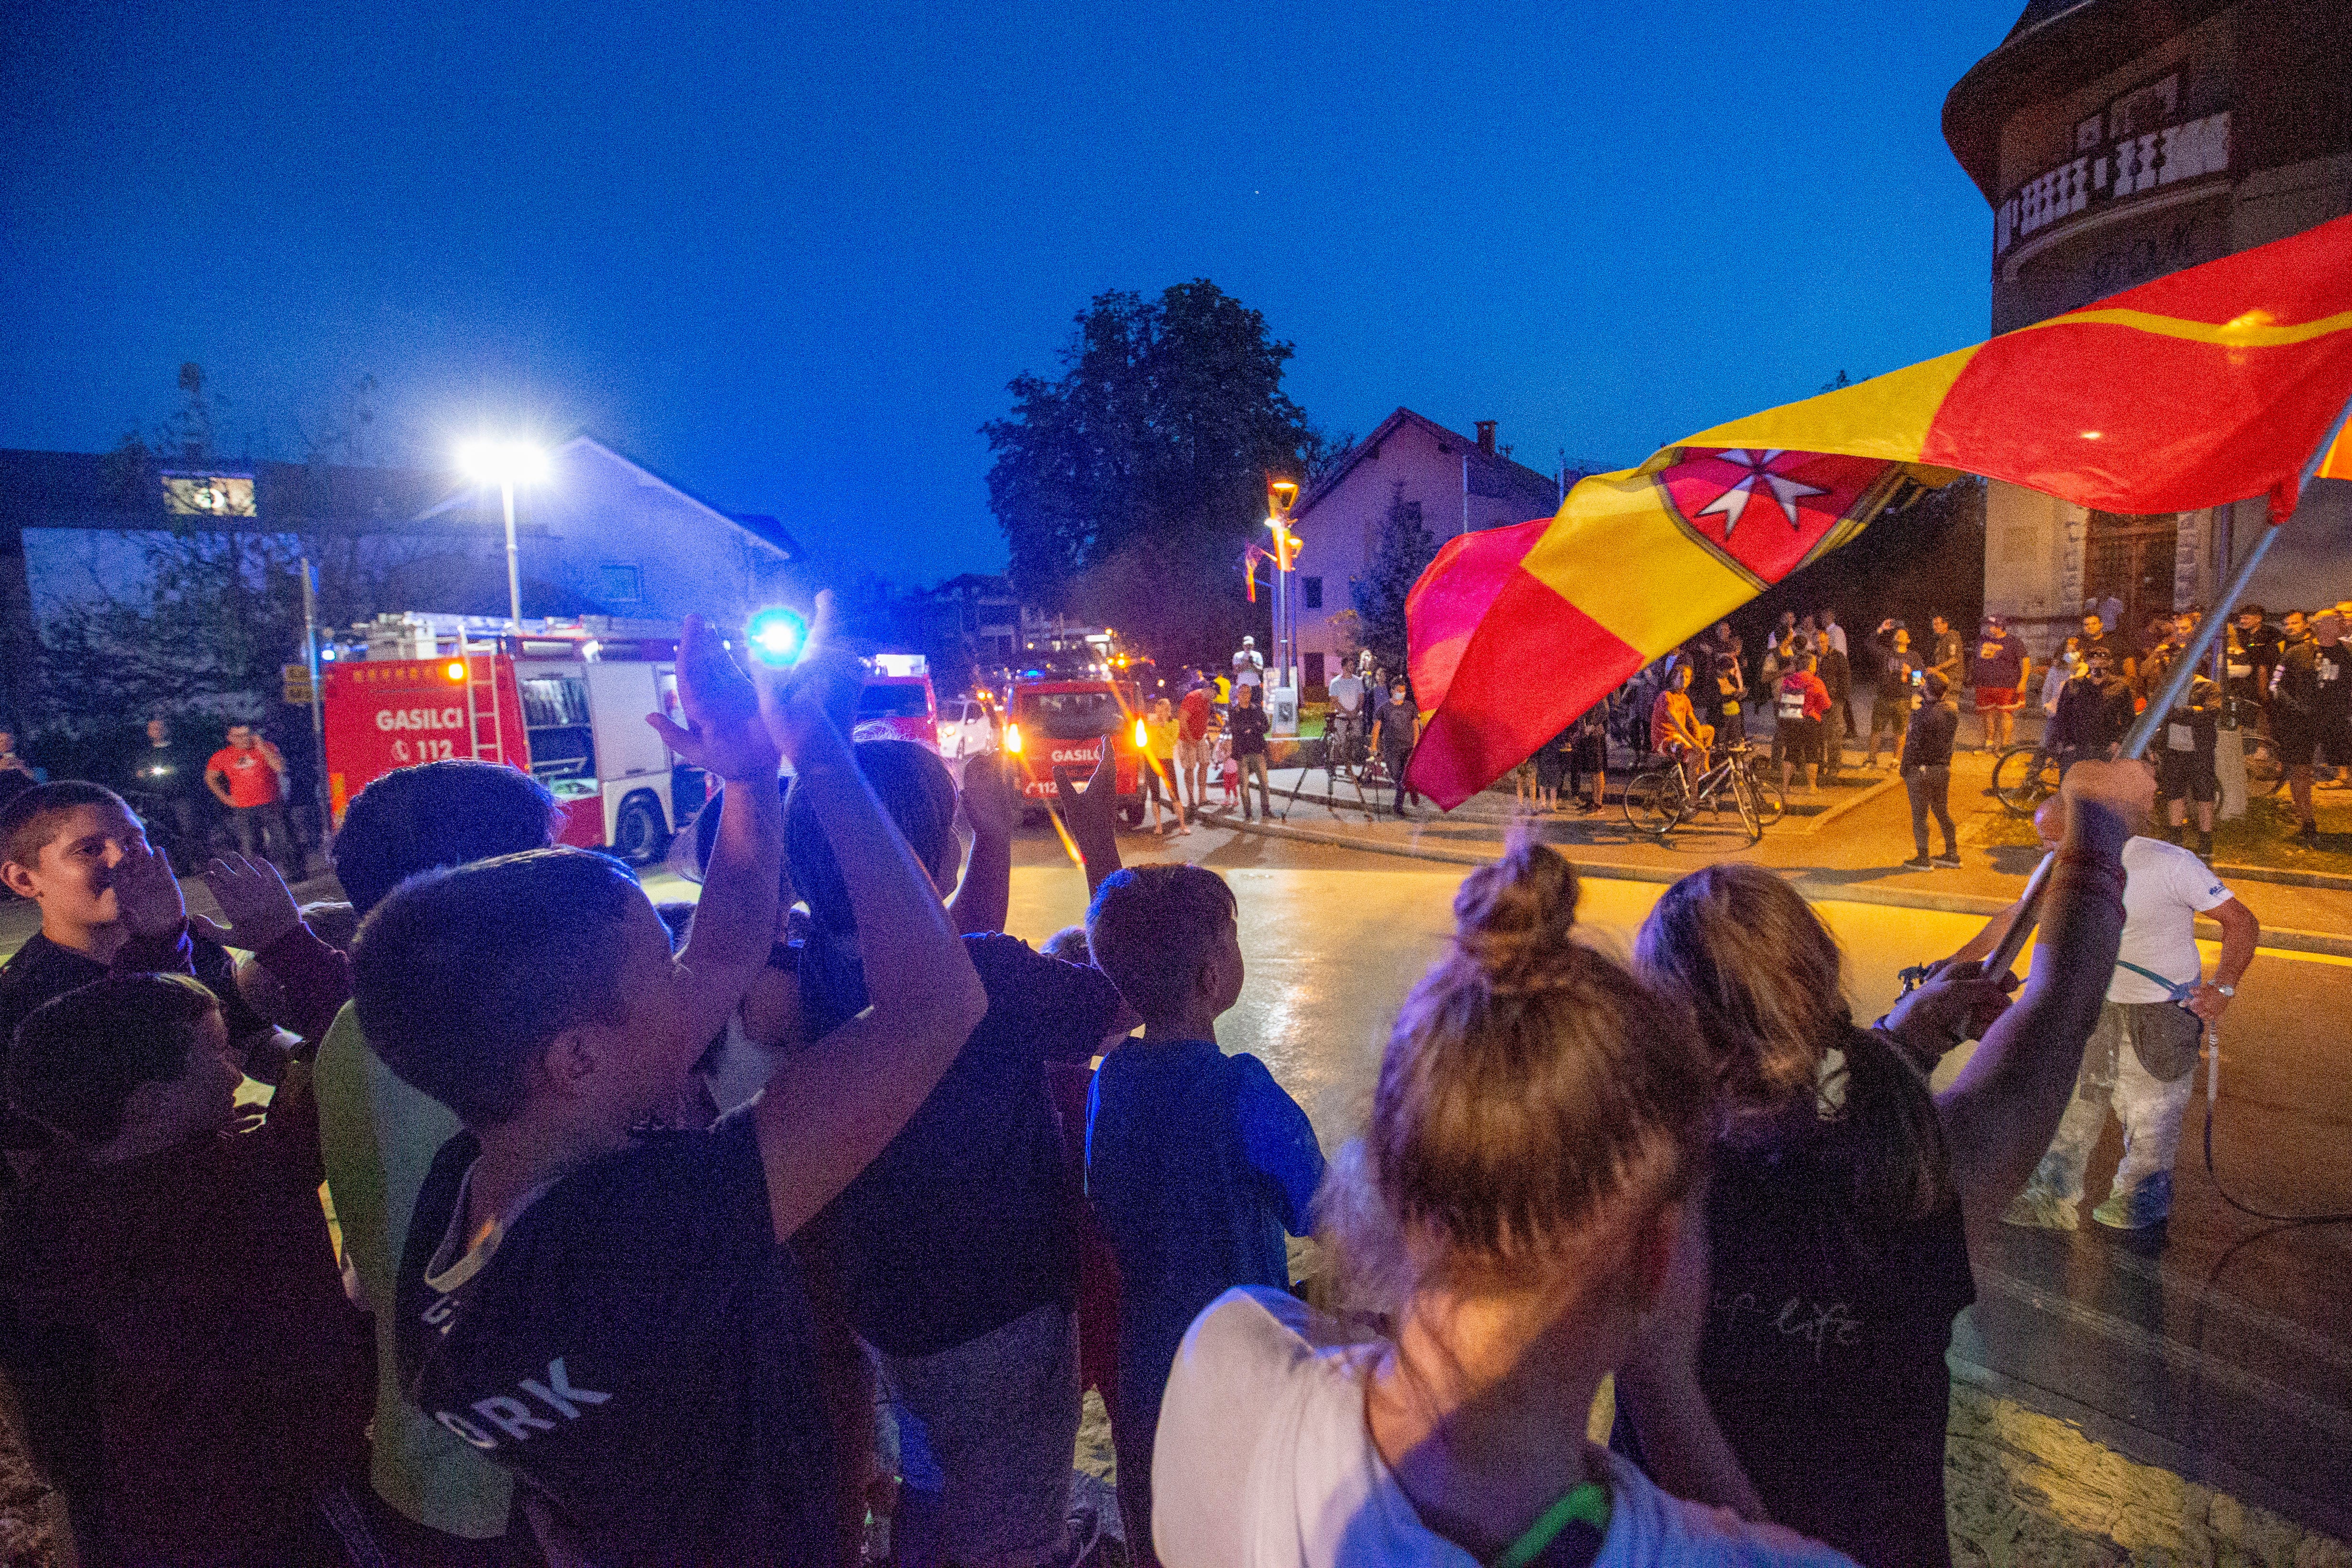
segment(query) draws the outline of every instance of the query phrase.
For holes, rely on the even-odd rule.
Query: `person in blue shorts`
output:
[[[1087,913],[1087,937],[1097,963],[1144,1023],[1144,1034],[1116,1046],[1097,1069],[1087,1109],[1087,1188],[1117,1259],[1122,1287],[1117,1377],[1119,1499],[1130,1551],[1148,1562],[1152,1438],[1177,1346],[1196,1316],[1227,1289],[1244,1285],[1286,1289],[1290,1282],[1285,1234],[1307,1235],[1311,1204],[1324,1173],[1324,1158],[1307,1115],[1255,1056],[1223,1053],[1214,1022],[1236,1003],[1244,979],[1234,896],[1222,878],[1203,867],[1177,863],[1123,868],[1103,881]]]

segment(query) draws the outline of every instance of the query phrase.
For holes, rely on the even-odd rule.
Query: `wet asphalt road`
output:
[[[2084,1222],[2078,1234],[2004,1231],[1977,1260],[1980,1296],[1955,1333],[1955,1373],[2073,1420],[2124,1452],[2339,1534],[2352,1533],[2352,1226],[2280,1229],[2230,1210],[2202,1167],[2202,1082],[2182,1142],[2173,1219],[2158,1232],[2126,1236]],[[1241,1002],[1218,1032],[1224,1048],[1255,1052],[1309,1111],[1328,1151],[1359,1124],[1388,1028],[1403,996],[1444,943],[1459,868],[1207,829],[1164,846],[1140,834],[1122,839],[1131,861],[1173,852],[1226,875],[1238,895],[1248,976]],[[2256,1207],[2299,1212],[2352,1209],[2352,1046],[2344,1028],[2352,980],[2346,960],[2264,951],[2250,971],[2225,1024],[2214,1149],[2223,1184]],[[1834,901],[1818,906],[1846,948],[1855,1016],[1873,1018],[1893,999],[1901,966],[1951,951],[1977,928],[1974,917]],[[1024,835],[1017,853],[1010,927],[1035,942],[1084,916],[1085,886],[1049,830]],[[1621,953],[1658,891],[1654,885],[1594,879],[1586,881],[1579,917]],[[2089,1173],[2092,1200],[2102,1196],[2120,1147],[2112,1123]]]

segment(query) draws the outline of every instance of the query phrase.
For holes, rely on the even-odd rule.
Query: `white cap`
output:
[[[1255,647],[1254,636],[1244,636],[1242,639],[1242,647]]]

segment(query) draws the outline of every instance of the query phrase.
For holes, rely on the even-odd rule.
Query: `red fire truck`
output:
[[[1055,795],[1054,766],[1061,765],[1076,784],[1084,785],[1108,746],[1113,750],[1115,791],[1129,826],[1139,826],[1144,816],[1141,773],[1143,750],[1139,692],[1131,684],[1113,679],[1113,667],[1100,651],[1074,642],[1073,646],[1029,647],[1008,688],[1001,744],[1008,761],[1014,765],[1024,800],[1036,803],[1027,814],[1039,815]]]
[[[677,713],[675,663],[678,627],[593,616],[574,621],[526,621],[518,639],[503,619],[411,615],[378,618],[362,646],[338,647],[335,660],[322,665],[324,736],[331,815],[339,826],[350,802],[367,784],[401,766],[455,757],[500,763],[531,773],[554,793],[564,816],[559,842],[611,850],[639,865],[659,859],[674,829],[700,805],[705,792],[699,772],[680,764],[644,718],[651,710]]]

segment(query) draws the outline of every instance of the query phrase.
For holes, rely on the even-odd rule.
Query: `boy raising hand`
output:
[[[604,857],[559,847],[419,876],[376,907],[354,952],[355,1005],[369,1042],[394,1072],[451,1109],[467,1130],[445,1147],[419,1198],[398,1280],[401,1375],[417,1405],[523,1481],[541,1538],[597,1562],[820,1563],[834,1550],[835,1454],[817,1384],[810,1310],[786,1240],[887,1143],[948,1067],[986,1005],[976,975],[929,882],[882,813],[824,706],[827,693],[857,679],[855,661],[830,646],[830,595],[822,596],[809,653],[791,676],[762,669],[756,691],[700,618],[689,619],[678,667],[683,726],[653,720],[676,752],[730,784],[692,934],[673,962],[666,930],[630,876]],[[633,1135],[649,1110],[667,1101],[766,961],[782,862],[779,754],[824,826],[856,907],[871,1006],[778,1067],[763,1097],[705,1131]]]

